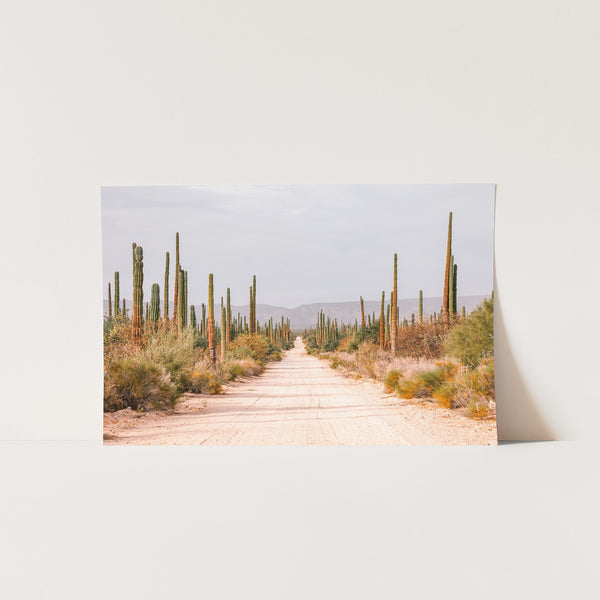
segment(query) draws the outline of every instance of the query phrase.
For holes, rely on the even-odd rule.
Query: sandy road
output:
[[[330,369],[327,363],[307,354],[301,339],[297,338],[293,349],[289,350],[281,362],[270,364],[262,376],[229,386],[225,395],[209,396],[188,395],[178,406],[176,414],[166,415],[147,414],[139,416],[129,411],[120,418],[116,412],[105,417],[105,445],[135,444],[222,445],[420,445],[469,443],[474,444],[495,444],[495,427],[487,423],[483,429],[468,419],[458,424],[454,418],[448,421],[439,410],[404,404],[396,398],[383,394],[379,386],[368,382],[361,383],[350,380]]]

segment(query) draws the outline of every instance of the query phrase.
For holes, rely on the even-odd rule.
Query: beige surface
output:
[[[130,410],[105,415],[105,444],[299,445],[389,445],[496,444],[495,421],[473,421],[454,411],[437,408],[430,403],[417,405],[383,393],[380,386],[370,382],[349,380],[330,369],[327,363],[307,354],[301,339],[297,338],[294,348],[287,353],[281,362],[271,364],[262,376],[229,386],[224,395],[213,396],[187,395],[180,401],[174,414],[167,415],[156,413],[139,415]]]

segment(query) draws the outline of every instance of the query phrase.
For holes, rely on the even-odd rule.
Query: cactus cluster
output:
[[[368,328],[378,324],[378,341],[381,349],[389,349],[394,354],[397,350],[399,330],[406,327],[415,327],[422,324],[428,319],[424,312],[424,306],[423,289],[418,291],[418,313],[412,313],[410,319],[404,318],[400,322],[398,303],[398,256],[395,252],[393,262],[393,283],[390,303],[385,306],[385,292],[382,292],[379,319],[377,320],[375,313],[366,316],[364,299],[360,295],[360,317],[361,329]],[[449,215],[446,259],[442,303],[439,313],[433,313],[427,316],[430,323],[443,323],[447,326],[458,319],[457,285],[458,269],[452,250],[452,234],[453,216],[451,211]],[[316,328],[316,344],[320,346],[332,339],[327,328],[328,319],[321,310],[318,317]],[[354,334],[355,338],[359,329],[357,320],[353,326],[341,324],[339,329]],[[461,315],[463,319],[467,315],[463,305]]]

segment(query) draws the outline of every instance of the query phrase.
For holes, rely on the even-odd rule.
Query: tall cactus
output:
[[[453,283],[454,271],[454,257],[455,256],[451,255],[450,265],[449,269],[448,292],[448,316],[452,318],[453,310],[453,291],[454,287]]]
[[[187,327],[188,323],[187,317],[188,313],[188,271],[184,269],[184,280],[183,293],[184,315],[184,326]]]
[[[214,307],[214,297],[213,274],[209,273],[208,307],[208,339],[209,353],[211,364],[214,368],[216,364],[215,332]]]
[[[143,251],[142,247],[136,245],[134,250],[136,259],[134,268],[133,285],[133,316],[132,321],[133,335],[134,339],[137,343],[141,343],[143,335]]]
[[[111,288],[111,284],[112,283],[108,282],[108,317],[111,318],[112,316],[112,299]]]
[[[379,328],[380,348],[383,349],[385,345],[385,293],[386,292],[382,291],[380,317]]]
[[[195,331],[199,330],[198,329],[196,314],[194,305],[190,305],[189,314],[190,312],[190,327]]]
[[[201,309],[201,334],[202,338],[207,336],[207,331],[206,310],[206,305],[202,302]]]
[[[223,297],[221,297],[221,322],[220,320],[221,328],[221,359],[223,363],[225,360],[225,354],[227,342],[226,341],[226,332],[227,328],[226,321],[226,309],[223,302]]]
[[[117,270],[114,275],[114,315],[116,316],[120,314],[120,292],[119,277],[119,273]],[[123,317],[125,314],[123,311]]]
[[[123,297],[122,304],[122,314],[125,318],[127,316],[126,301]]]
[[[164,285],[164,297],[163,316],[165,323],[169,321],[169,275],[170,257],[169,252],[166,252],[165,266]]]
[[[256,275],[253,275],[252,296],[252,304],[251,327],[251,333],[256,333],[257,321],[257,316],[256,309],[257,311],[256,300]]]
[[[457,315],[457,271],[458,267],[455,263],[453,267],[452,292],[452,305],[451,309],[453,315]]]
[[[136,256],[136,249],[137,245],[134,241],[132,244],[132,266],[133,270],[135,270]]]
[[[423,322],[423,291],[419,289],[419,293],[418,314],[418,322],[421,323]]]
[[[151,289],[151,299],[149,313],[149,321],[153,323],[157,323],[160,318],[160,291],[158,283],[153,283]]]
[[[231,328],[232,330],[232,316],[231,309],[230,292],[230,288],[227,288],[226,303],[226,342],[228,345],[231,341],[232,333]]]
[[[178,274],[177,285],[179,291],[179,295],[177,305],[178,309],[177,314],[177,318],[176,320],[178,329],[181,333],[185,325],[185,312],[186,308],[183,300],[184,278],[184,271],[180,269]]]
[[[360,296],[361,319],[361,324],[362,328],[366,328],[365,315],[364,301],[362,296]]]
[[[450,302],[450,282],[451,274],[450,276],[452,249],[452,211],[449,214],[448,229],[447,248],[445,272],[444,277],[443,300],[442,313],[445,324],[448,324],[449,320]]]
[[[248,331],[251,335],[252,331],[253,313],[253,290],[251,285],[249,288],[249,306],[248,327]]]
[[[179,283],[180,260],[179,241],[179,232],[176,232],[176,246],[175,269],[174,298],[173,316],[173,320],[177,322],[178,310]]]
[[[392,303],[391,311],[390,334],[390,344],[391,352],[395,355],[397,340],[398,320],[397,275],[397,252],[394,255],[393,280]]]

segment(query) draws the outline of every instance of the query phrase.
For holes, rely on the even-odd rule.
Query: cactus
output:
[[[184,272],[181,270],[179,270],[178,277],[178,285],[177,285],[179,293],[178,298],[177,308],[178,308],[176,321],[178,329],[180,332],[183,330],[185,323],[185,306],[183,300],[184,276]]]
[[[381,304],[380,319],[379,326],[379,330],[380,348],[383,349],[385,345],[385,312],[384,314],[385,308],[385,293],[386,292],[382,291]]]
[[[215,332],[214,307],[214,297],[213,274],[209,273],[208,307],[208,339],[209,353],[211,364],[214,368],[216,364]]]
[[[221,322],[220,320],[221,325],[220,330],[221,328],[221,359],[223,363],[225,361],[226,341],[226,332],[227,328],[226,323],[226,310],[223,303],[223,297],[221,297]]]
[[[393,280],[392,303],[391,313],[390,334],[390,341],[391,351],[394,355],[396,351],[398,320],[397,276],[397,252],[394,255]]]
[[[249,305],[248,326],[248,333],[252,333],[253,311],[253,293],[252,286],[250,286],[249,289]]]
[[[149,316],[148,320],[153,323],[157,323],[160,318],[160,291],[158,283],[153,283],[151,289],[151,300],[150,305]]]
[[[462,307],[462,318],[464,319],[466,316],[466,310],[464,304]]]
[[[165,266],[164,285],[164,298],[163,317],[165,322],[169,322],[169,271],[170,257],[169,252],[166,252]]]
[[[114,315],[116,316],[120,314],[120,294],[119,277],[119,273],[117,270],[114,275]],[[123,310],[123,316],[125,316],[125,312]]]
[[[133,335],[134,339],[137,343],[141,343],[143,332],[143,251],[142,247],[136,245],[134,250],[136,259],[134,270],[133,287],[133,314],[132,321]]]
[[[190,314],[190,327],[195,331],[199,330],[198,329],[197,319],[196,317],[195,306],[191,305],[189,310]]]
[[[360,296],[361,319],[361,324],[362,328],[365,328],[366,325],[365,320],[365,316],[364,301],[362,296]]]
[[[108,282],[108,317],[111,318],[112,316],[112,299],[111,288],[111,284],[112,283]]]
[[[124,298],[122,301],[122,313],[125,318],[127,315],[126,302]]]
[[[251,288],[251,305],[250,326],[250,333],[256,333],[257,326],[256,301],[256,274],[253,277],[253,284]]]
[[[178,308],[179,286],[180,255],[179,248],[179,234],[180,233],[176,232],[176,251],[175,272],[174,295],[173,320],[177,322]]]
[[[449,320],[449,312],[450,308],[449,304],[450,298],[450,270],[452,251],[452,212],[449,213],[447,246],[446,263],[444,277],[443,298],[442,313],[445,324],[448,324]]]
[[[451,255],[449,270],[448,291],[448,318],[452,317],[453,295],[453,287],[454,265],[454,257],[455,256]]]
[[[455,263],[453,267],[452,291],[452,306],[451,308],[453,316],[457,314],[457,271],[458,267]]]
[[[423,322],[423,291],[419,289],[419,294],[418,315],[418,322],[421,323]]]
[[[226,342],[228,345],[231,341],[232,331],[232,318],[230,296],[230,288],[227,288],[226,303]]]
[[[184,327],[187,327],[188,323],[187,319],[188,309],[188,273],[186,269],[183,273],[184,273],[183,299],[184,311]]]
[[[207,336],[207,332],[206,311],[206,306],[203,302],[201,308],[202,319],[201,324],[201,334],[202,338]]]

